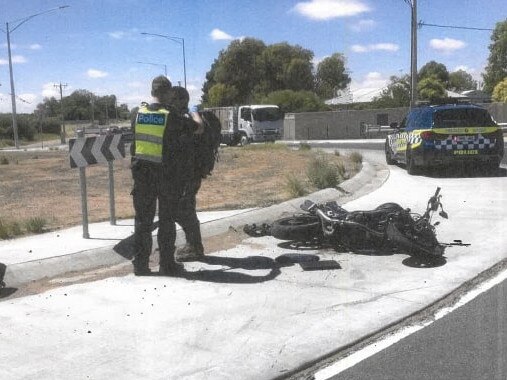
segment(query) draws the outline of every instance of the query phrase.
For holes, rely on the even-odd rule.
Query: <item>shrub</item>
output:
[[[4,240],[10,238],[10,234],[9,227],[1,218],[0,221],[0,239]]]
[[[9,159],[7,157],[3,156],[1,156],[0,159],[0,165],[8,165],[9,163]]]
[[[306,151],[311,150],[311,145],[307,143],[300,143],[299,148],[299,150]]]
[[[340,173],[338,167],[329,162],[327,158],[321,155],[314,158],[310,163],[307,170],[307,174],[310,181],[313,185],[319,189],[331,188],[335,188],[341,181]]]
[[[44,218],[38,217],[34,217],[32,218],[31,218],[25,222],[25,227],[28,232],[35,233],[42,233],[44,229],[44,228],[47,224],[47,222]]]
[[[308,192],[303,181],[302,181],[300,177],[292,173],[286,176],[286,188],[289,194],[293,197],[299,197],[307,194]]]
[[[349,156],[350,160],[354,163],[358,164],[362,163],[363,159],[361,153],[357,152],[352,152]]]
[[[287,145],[283,144],[277,144],[270,142],[266,142],[262,144],[249,144],[245,146],[242,147],[243,150],[260,151],[258,150],[267,151],[273,151],[288,150],[288,149]]]
[[[21,225],[17,222],[13,222],[12,224],[11,222],[10,228],[11,236],[18,236],[23,234],[23,232],[21,228]]]

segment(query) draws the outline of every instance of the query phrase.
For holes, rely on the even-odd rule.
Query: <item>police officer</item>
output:
[[[185,166],[185,157],[187,140],[181,117],[169,111],[172,100],[171,83],[165,76],[157,76],[152,83],[152,96],[158,101],[149,105],[143,102],[133,118],[134,138],[132,145],[132,172],[134,187],[132,192],[135,214],[135,243],[137,252],[133,262],[135,275],[148,275],[152,272],[149,268],[149,258],[152,251],[152,239],[153,221],[156,213],[157,199],[159,206],[159,224],[157,237],[160,253],[160,273],[169,275],[178,273],[183,269],[182,265],[176,262],[174,257],[176,233],[175,222],[175,211],[185,186],[184,172],[189,169]]]

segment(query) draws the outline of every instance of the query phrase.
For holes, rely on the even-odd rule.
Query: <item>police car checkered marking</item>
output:
[[[465,149],[468,150],[475,149],[494,148],[496,141],[496,139],[490,139],[481,136],[472,141],[459,141],[455,139],[449,138],[445,140],[435,140],[435,148],[438,150],[461,150]]]

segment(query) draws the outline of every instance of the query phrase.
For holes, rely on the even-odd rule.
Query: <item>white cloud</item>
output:
[[[310,0],[305,2],[300,2],[296,4],[293,10],[306,17],[315,20],[327,20],[335,18],[355,16],[362,13],[370,11],[370,8],[360,0]]]
[[[12,63],[26,63],[27,61],[25,57],[20,55],[13,55],[12,58]],[[9,63],[8,59],[0,59],[0,65],[8,65]]]
[[[450,38],[446,38],[442,39],[431,39],[430,42],[430,47],[434,49],[443,53],[450,53],[456,50],[464,48],[466,45],[466,43],[460,40],[458,40]]]
[[[89,69],[87,72],[87,76],[90,78],[102,78],[108,76],[108,73],[100,70],[94,69]]]
[[[131,82],[127,83],[127,86],[131,88],[140,88],[145,87],[145,84],[139,81],[134,81],[136,82]]]
[[[125,39],[127,38],[131,40],[135,38],[133,37],[139,35],[139,30],[136,28],[132,28],[132,29],[125,31],[118,30],[118,31],[109,32],[108,34],[111,38],[120,40],[121,39]]]
[[[453,70],[453,72],[460,70],[462,70],[466,72],[471,75],[473,79],[479,83],[483,83],[483,79],[481,73],[485,69],[485,65],[482,69],[471,68],[465,65],[457,65]]]
[[[213,40],[234,40],[235,38],[229,34],[219,29],[216,28],[211,31],[210,36],[212,39]]]
[[[190,108],[201,103],[202,89],[202,83],[199,83],[195,82],[198,84],[187,84],[187,89],[189,93],[190,96],[189,105]]]
[[[326,56],[318,57],[314,57],[311,61],[315,69],[318,65],[319,64],[325,59],[331,56],[327,55]]]
[[[59,90],[55,87],[55,83],[44,83],[42,87],[42,96],[50,98],[51,97],[55,97],[55,98],[59,96]]]
[[[34,50],[38,50],[42,49],[42,46],[40,44],[34,43],[36,44],[31,44],[29,47],[29,49]]]
[[[353,102],[366,102],[372,100],[376,96],[378,96],[383,89],[387,86],[389,82],[389,78],[385,78],[381,73],[377,72],[369,72],[366,76],[359,80],[352,80],[350,87],[353,94]]]
[[[352,45],[351,48],[352,51],[358,53],[364,53],[368,51],[367,47],[363,45],[354,44],[356,45]]]
[[[17,48],[18,46],[15,44],[11,43],[10,46],[11,46],[11,50],[13,50]],[[2,46],[7,49],[8,48],[8,44],[7,43],[3,43]]]
[[[368,19],[362,19],[364,20],[360,20],[355,24],[349,26],[350,29],[356,32],[361,32],[371,30],[375,28],[377,24],[374,20]]]
[[[354,52],[359,53],[364,53],[374,51],[382,51],[395,52],[399,50],[399,45],[391,43],[378,43],[376,44],[364,45],[360,45],[356,44],[351,46],[351,50]]]
[[[465,65],[459,65],[455,67],[452,72],[455,72],[461,70],[466,72],[472,75],[472,76],[478,72],[475,68],[471,68]]]
[[[121,39],[126,36],[126,32],[122,31],[115,31],[113,32],[109,32],[108,34],[111,38],[116,39]]]
[[[17,113],[31,113],[35,107],[38,102],[38,96],[34,94],[29,93],[16,94],[16,105]],[[0,112],[5,113],[12,113],[11,95],[7,93],[0,93]]]

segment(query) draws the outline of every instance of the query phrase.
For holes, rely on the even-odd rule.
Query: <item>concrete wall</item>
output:
[[[369,110],[345,110],[325,112],[317,112],[295,113],[286,114],[284,122],[284,131],[283,138],[286,140],[315,140],[338,139],[357,139],[365,137],[365,125],[377,125],[377,120],[388,125],[392,122],[400,122],[407,112],[409,108],[395,108],[393,109]]]
[[[487,104],[483,104],[482,106],[488,109],[490,113],[497,123],[507,123],[507,103],[491,103]]]
[[[371,110],[344,110],[324,112],[289,113],[285,115],[283,138],[285,140],[311,140],[344,139],[375,138],[385,136],[385,130],[377,134],[367,132],[371,126],[388,125],[393,122],[400,122],[405,116],[410,108],[401,106],[400,108],[381,109]],[[481,105],[487,108],[497,122],[502,123],[507,123],[507,103],[490,103]]]

